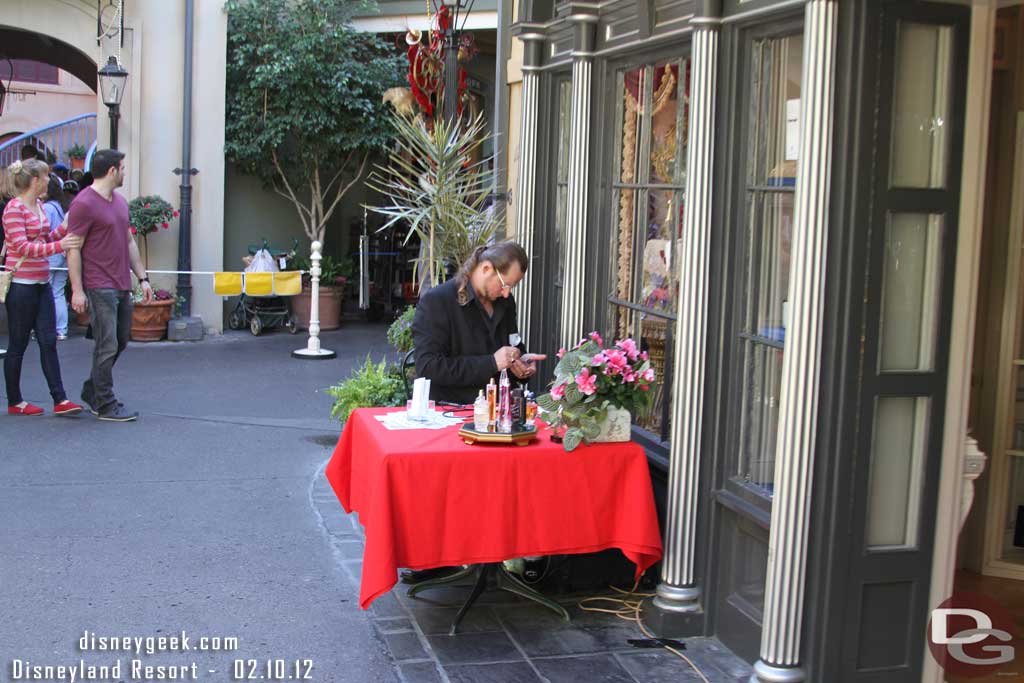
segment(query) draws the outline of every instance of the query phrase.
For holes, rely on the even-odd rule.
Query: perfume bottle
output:
[[[511,422],[513,431],[522,430],[525,414],[525,409],[523,389],[517,387],[511,391]]]
[[[492,378],[486,386],[486,398],[488,406],[488,410],[487,431],[492,432],[496,432],[497,422],[497,387]]]
[[[511,387],[507,369],[502,369],[499,381],[498,427],[498,433],[511,433],[512,429],[511,410]]]
[[[488,431],[488,425],[490,414],[489,405],[483,390],[480,390],[477,398],[474,404],[474,429],[479,432],[484,432]]]
[[[534,426],[538,408],[533,392],[527,390],[525,393],[525,405],[524,424],[526,427],[530,427]]]

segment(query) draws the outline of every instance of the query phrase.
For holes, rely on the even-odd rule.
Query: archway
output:
[[[59,39],[36,32],[0,25],[0,57],[7,58],[28,59],[52,65],[64,70],[79,79],[93,91],[97,92],[97,65],[93,59],[77,48]]]

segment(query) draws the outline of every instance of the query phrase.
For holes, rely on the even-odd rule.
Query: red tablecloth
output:
[[[361,580],[360,605],[365,610],[373,600],[396,585],[398,567],[414,569],[499,561],[520,556],[586,553],[616,547],[637,565],[637,576],[661,558],[662,547],[646,456],[641,447],[633,443],[583,445],[570,454],[549,440],[546,430],[530,446],[466,445],[457,435],[457,426],[439,430],[388,430],[373,417],[393,409],[359,409],[349,417],[325,473],[345,510],[358,512],[366,537]]]

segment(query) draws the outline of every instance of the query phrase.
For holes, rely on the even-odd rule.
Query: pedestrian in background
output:
[[[130,234],[128,202],[115,189],[123,185],[125,174],[125,155],[117,150],[108,149],[95,152],[91,164],[92,184],[79,192],[68,212],[68,228],[71,233],[85,238],[84,247],[68,252],[69,275],[72,286],[72,308],[77,312],[90,311],[92,329],[95,341],[90,378],[84,383],[81,396],[100,420],[124,422],[136,420],[139,413],[127,409],[114,395],[112,371],[115,363],[128,344],[133,307],[131,277],[133,271],[141,283],[144,301],[151,301],[153,293],[136,244]]]
[[[6,269],[16,271],[5,301],[9,332],[9,346],[4,361],[4,372],[9,414],[31,416],[43,414],[43,409],[24,401],[20,389],[20,379],[24,353],[34,331],[39,346],[42,369],[53,400],[55,414],[65,416],[81,413],[82,407],[68,400],[61,377],[57,348],[53,296],[49,281],[49,264],[46,257],[83,245],[82,237],[66,234],[65,226],[52,231],[40,197],[45,194],[49,180],[47,163],[35,159],[15,162],[9,166],[0,181],[5,187],[0,192],[14,195],[5,208],[2,217],[5,239]]]
[[[50,272],[49,279],[54,301],[57,341],[67,340],[68,326],[68,309],[65,288],[68,280],[67,269],[67,261],[64,253],[58,253],[49,257]],[[51,173],[43,207],[49,221],[51,231],[58,230],[63,225],[65,218],[65,200],[63,190],[64,184],[58,176]]]

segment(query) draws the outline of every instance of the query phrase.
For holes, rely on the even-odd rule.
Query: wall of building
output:
[[[11,94],[5,101],[3,114],[0,118],[0,137],[15,133],[24,133],[66,119],[95,111],[95,95],[92,90],[78,79],[65,71],[58,70],[58,85],[22,82],[16,80],[11,83],[12,89],[18,91],[34,91],[36,94]],[[106,130],[106,119],[99,123],[101,130]],[[54,150],[59,156],[66,150]]]

